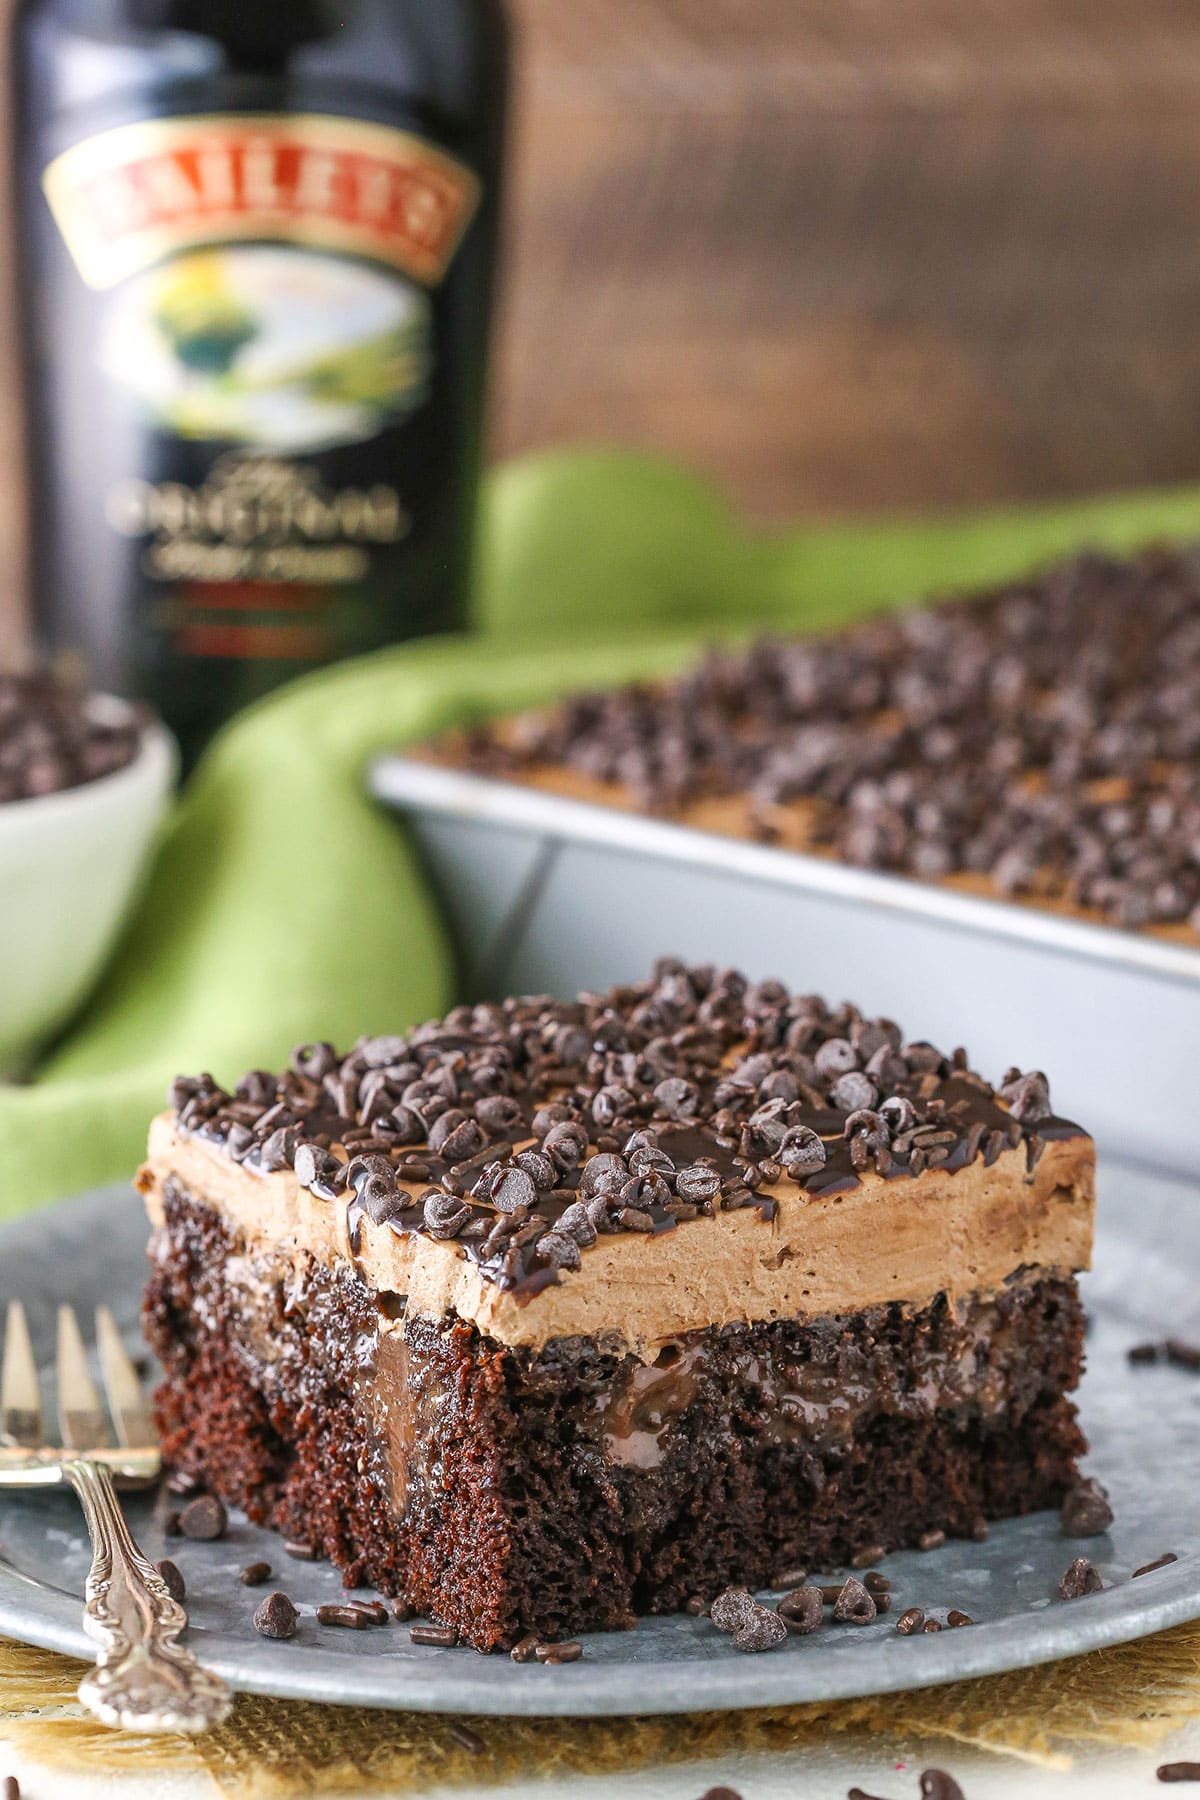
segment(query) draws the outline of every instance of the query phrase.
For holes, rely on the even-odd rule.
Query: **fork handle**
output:
[[[103,1724],[143,1732],[201,1732],[222,1722],[232,1705],[232,1693],[221,1679],[202,1667],[178,1639],[188,1622],[184,1609],[171,1597],[161,1576],[135,1543],[122,1512],[108,1467],[85,1457],[65,1461],[62,1473],[82,1502],[94,1556],[85,1589],[84,1630],[100,1647],[95,1666],[79,1685],[78,1698]]]

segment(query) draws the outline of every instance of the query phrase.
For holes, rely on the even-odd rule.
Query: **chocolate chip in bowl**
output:
[[[162,725],[142,708],[103,694],[87,693],[47,674],[0,674],[0,940],[5,950],[5,979],[0,988],[0,1073],[19,1074],[43,1043],[65,1024],[99,975],[134,896],[175,778],[177,758],[173,740]]]

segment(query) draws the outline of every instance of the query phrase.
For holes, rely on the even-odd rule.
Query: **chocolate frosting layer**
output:
[[[817,1218],[862,1216],[863,1195],[887,1196],[886,1228],[945,1255],[917,1193],[938,1192],[961,1232],[995,1213],[999,1195],[1018,1187],[1011,1243],[993,1242],[985,1260],[993,1282],[1024,1261],[1080,1267],[1091,1235],[1090,1139],[1052,1112],[1044,1075],[1009,1069],[996,1089],[971,1070],[963,1050],[947,1055],[886,1021],[735,974],[662,960],[648,982],[564,1003],[538,997],[456,1011],[405,1036],[364,1039],[342,1058],[327,1044],[302,1046],[281,1075],[252,1070],[228,1093],[207,1075],[176,1082],[172,1117],[155,1125],[149,1185],[203,1153],[199,1192],[219,1190],[247,1230],[376,1263],[375,1286],[411,1296],[416,1283],[429,1310],[451,1305],[511,1343],[566,1330],[611,1328],[643,1340],[655,1336],[654,1307],[701,1327],[720,1317],[756,1318],[809,1310],[817,1283],[823,1311],[857,1306],[850,1245],[816,1231],[827,1266],[798,1279],[785,1265],[813,1240]],[[578,1307],[547,1299],[549,1289],[579,1291],[613,1279],[660,1292],[632,1316],[600,1294]],[[976,1286],[959,1268],[938,1266],[931,1286],[908,1261],[901,1285],[874,1298],[927,1296],[945,1286]],[[1038,1226],[1030,1205],[1065,1191],[1078,1201],[1078,1217],[1066,1233]],[[527,1335],[511,1316],[527,1308],[540,1316]]]

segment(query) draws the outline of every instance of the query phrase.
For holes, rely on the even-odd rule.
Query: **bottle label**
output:
[[[363,602],[381,568],[434,508],[440,469],[425,436],[398,433],[429,397],[434,355],[434,295],[479,201],[474,174],[433,146],[399,129],[329,115],[220,115],[147,120],[91,136],[59,155],[43,172],[43,190],[75,265],[94,297],[87,352],[111,398],[113,461],[102,498],[104,524],[128,546],[147,598],[141,616],[150,654],[294,663],[329,658],[375,641]]]
[[[478,183],[470,171],[420,138],[390,127],[332,116],[217,115],[143,121],[91,136],[59,155],[42,175],[45,195],[81,276],[91,287],[104,288],[191,246],[245,238],[303,243],[380,262],[429,286],[440,281],[478,202]]]

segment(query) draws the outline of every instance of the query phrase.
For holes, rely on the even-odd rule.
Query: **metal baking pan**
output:
[[[853,1000],[948,1048],[964,1042],[976,1067],[995,1080],[1011,1062],[1049,1072],[1056,1110],[1088,1126],[1103,1148],[1169,1171],[1193,1172],[1200,1143],[1200,949],[540,792],[530,787],[389,755],[370,769],[370,791],[406,817],[444,905],[459,956],[462,994],[474,1000],[514,992],[571,993],[636,978],[662,953],[738,967],[755,977],[777,976],[795,988]]]

